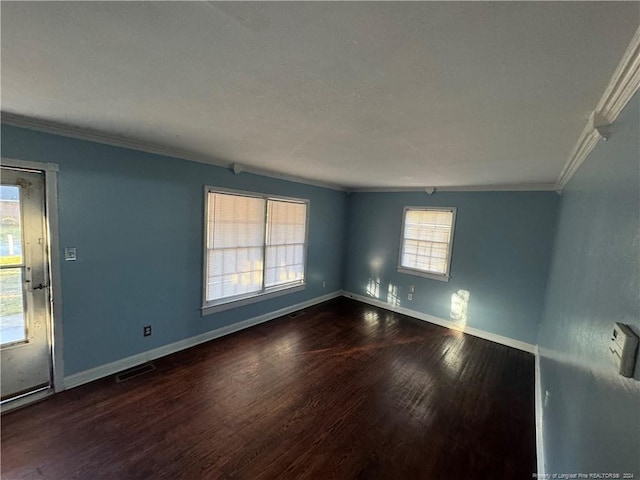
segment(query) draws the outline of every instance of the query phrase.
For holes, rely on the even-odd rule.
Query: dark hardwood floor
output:
[[[155,361],[157,371],[119,384],[112,377],[57,394],[50,399],[2,416],[2,479],[329,479],[529,479],[535,470],[534,387],[534,356],[523,352],[340,297],[309,309],[296,318],[284,317]]]

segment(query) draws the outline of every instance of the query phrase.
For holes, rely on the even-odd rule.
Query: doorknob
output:
[[[48,287],[48,285],[45,285],[41,283],[31,289],[34,290],[41,290]]]

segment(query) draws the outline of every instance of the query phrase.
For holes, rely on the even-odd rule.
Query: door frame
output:
[[[41,392],[36,392],[19,397],[3,406],[2,411],[7,411],[40,399],[53,393],[64,390],[63,335],[60,254],[59,241],[57,176],[59,169],[57,164],[21,160],[1,157],[0,166],[39,171],[44,173],[44,199],[45,227],[48,240],[48,259],[50,290],[50,307],[48,312],[50,349],[52,369],[51,388]]]

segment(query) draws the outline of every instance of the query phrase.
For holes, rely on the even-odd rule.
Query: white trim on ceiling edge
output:
[[[566,185],[596,145],[600,139],[606,138],[603,128],[613,123],[624,108],[640,87],[640,28],[639,26],[597,105],[595,110],[590,116],[557,180],[557,190],[561,191]]]
[[[349,187],[249,166],[242,164],[221,161],[217,158],[178,149],[130,139],[89,129],[2,111],[0,115],[0,120],[3,124],[86,141],[176,158],[234,170],[238,174],[243,172],[288,181],[341,191],[352,192],[424,192],[426,187]],[[481,192],[504,191],[553,191],[558,189],[555,183],[535,183],[531,184],[471,185],[434,187],[435,191],[446,192]]]
[[[467,326],[461,327],[458,323],[437,317],[414,310],[399,306],[395,306],[376,299],[346,291],[342,294],[347,297],[355,300],[408,316],[467,334],[530,353],[535,354],[537,350],[537,346],[532,344],[482,330]]]
[[[112,134],[105,133],[94,130],[31,117],[10,112],[2,111],[0,115],[1,123],[8,125],[81,140],[87,141],[159,155],[230,169],[239,164],[232,162],[225,162],[213,157],[171,147],[131,139]],[[237,173],[242,172],[330,189],[342,191],[347,191],[344,187],[338,185],[249,166],[243,164]]]
[[[349,189],[349,192],[360,193],[392,193],[415,192],[423,192],[430,195],[439,192],[499,192],[536,191],[554,191],[558,189],[555,183],[534,183],[528,184],[481,185],[432,187],[433,191],[429,193],[426,188],[418,187],[357,187]]]
[[[65,389],[73,388],[155,359],[157,359],[220,337],[225,336],[288,314],[338,297],[342,295],[342,291],[338,290],[331,293],[254,317],[223,327],[219,328],[176,342],[134,355],[106,364],[64,377]]]

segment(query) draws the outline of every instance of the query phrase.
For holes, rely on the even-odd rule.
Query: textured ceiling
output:
[[[180,2],[2,3],[2,111],[87,129],[171,149],[219,163],[235,163],[349,187],[475,186],[554,183],[593,108],[596,104],[639,23],[639,3],[588,2],[490,3],[250,3]]]

